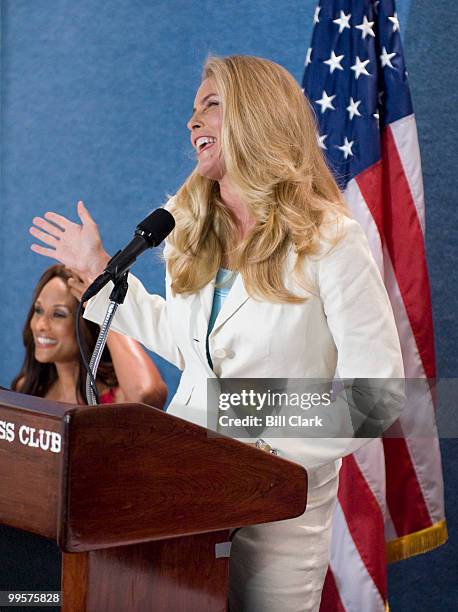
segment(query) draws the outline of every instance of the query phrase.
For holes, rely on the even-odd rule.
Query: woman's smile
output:
[[[197,151],[197,155],[200,155],[203,151],[207,150],[213,146],[216,142],[216,138],[209,136],[199,136],[195,141],[195,147]]]
[[[35,344],[37,348],[50,348],[56,345],[58,341],[55,339],[45,336],[39,335],[35,335],[34,338]]]

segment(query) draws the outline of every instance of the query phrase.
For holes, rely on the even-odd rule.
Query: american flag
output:
[[[424,205],[419,146],[394,0],[322,0],[315,10],[312,43],[306,54],[303,88],[315,111],[319,130],[318,138],[350,209],[365,231],[391,300],[402,347],[406,378],[424,380],[421,394],[417,382],[408,393],[407,405],[399,421],[400,436],[376,440],[344,460],[333,527],[331,559],[321,603],[321,612],[353,611],[376,612],[388,609],[386,561],[395,561],[433,549],[447,540],[444,512],[442,471],[434,414],[434,405],[428,381],[436,376],[431,305],[424,242]],[[428,425],[431,435],[427,438],[414,436],[417,421]]]

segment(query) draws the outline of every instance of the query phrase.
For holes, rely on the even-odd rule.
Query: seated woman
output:
[[[32,303],[23,329],[23,341],[25,348],[25,356],[22,368],[11,384],[13,390],[58,401],[82,404],[86,403],[85,389],[86,373],[77,344],[75,329],[75,319],[80,279],[63,265],[54,265],[47,269],[41,277],[34,291]],[[158,370],[147,354],[136,341],[115,332],[110,332],[105,350],[99,367],[97,379],[100,403],[143,402],[162,409],[167,396],[167,388]],[[99,331],[98,326],[83,319],[80,324],[82,340],[87,356],[92,353]]]

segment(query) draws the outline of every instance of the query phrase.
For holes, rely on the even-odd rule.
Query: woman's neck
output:
[[[46,398],[64,402],[75,403],[78,401],[76,387],[79,374],[79,366],[78,362],[70,362],[68,363],[55,363],[57,374],[57,378],[46,394]]]

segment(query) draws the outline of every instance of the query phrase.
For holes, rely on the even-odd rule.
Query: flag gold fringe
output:
[[[386,558],[388,563],[392,563],[406,559],[413,556],[428,552],[444,544],[448,538],[446,520],[442,520],[429,527],[411,534],[406,535],[386,543]]]

